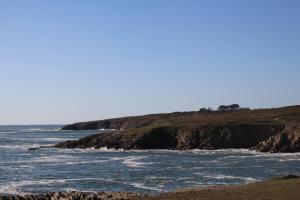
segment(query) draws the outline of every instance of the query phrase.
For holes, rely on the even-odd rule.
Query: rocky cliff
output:
[[[64,142],[56,145],[57,148],[99,148],[103,147],[121,149],[177,149],[181,150],[188,149],[210,149],[233,148],[250,148],[256,145],[260,142],[269,138],[269,137],[281,132],[284,127],[280,124],[248,124],[244,123],[242,124],[207,125],[204,125],[191,128],[176,126],[153,127],[137,128],[120,131],[110,131],[89,136],[83,138],[78,140]]]
[[[293,120],[295,121],[290,121],[286,126],[284,130],[277,134],[258,144],[255,148],[256,150],[264,152],[300,152],[300,122],[297,120]]]
[[[90,122],[78,123],[64,127],[64,129],[73,129],[77,130],[95,128],[118,129],[114,131],[107,131],[86,137],[78,140],[63,142],[54,146],[58,148],[99,148],[103,147],[121,149],[201,149],[241,148],[252,148],[260,151],[277,152],[296,152],[300,151],[300,138],[299,134],[300,126],[300,106],[292,106],[288,107],[273,109],[267,109],[247,110],[231,112],[215,112],[203,114],[195,112],[175,113],[165,114],[149,115],[138,117],[121,118]]]

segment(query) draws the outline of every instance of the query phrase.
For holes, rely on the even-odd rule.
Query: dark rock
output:
[[[70,191],[68,192],[52,192],[44,194],[40,194],[20,195],[5,194],[1,195],[0,193],[0,200],[129,200],[133,198],[140,198],[143,196],[141,195],[136,193],[122,192],[100,192],[96,193],[88,192]]]
[[[248,124],[244,123],[242,124],[210,125],[191,127],[172,126],[156,127],[148,127],[124,130],[122,131],[115,131],[100,133],[82,138],[78,140],[63,142],[54,146],[57,148],[99,148],[103,147],[119,149],[181,149],[179,150],[188,149],[209,149],[232,148],[249,148],[255,146],[260,142],[280,132],[285,127],[280,124]]]
[[[114,129],[116,131],[108,131],[87,137],[74,141],[69,141],[55,145],[55,147],[62,148],[98,148],[105,147],[109,148],[138,149],[209,149],[232,148],[250,148],[267,152],[295,152],[300,151],[299,137],[300,123],[300,106],[291,106],[282,108],[249,110],[247,109],[241,109],[223,112],[224,111],[216,111],[204,113],[194,112],[179,112],[163,114],[158,114],[110,119],[88,122],[84,122],[68,125],[62,128],[63,130]]]
[[[300,177],[296,175],[290,174],[286,176],[284,176],[280,179],[299,179]]]
[[[280,152],[286,153],[289,152],[299,152],[300,150],[300,132],[288,133],[284,132],[282,133],[281,133],[271,137],[268,139],[258,144],[255,148],[257,150],[263,152],[275,152],[273,153]]]

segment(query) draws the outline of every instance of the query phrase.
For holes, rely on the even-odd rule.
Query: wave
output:
[[[51,129],[35,128],[30,128],[28,129],[24,129],[12,130],[0,131],[0,135],[2,133],[7,134],[22,133],[29,133],[44,132],[58,132],[61,130],[57,129]]]
[[[34,138],[32,139],[36,141],[49,142],[60,142],[70,140],[75,140],[72,138],[62,138],[54,137],[50,137],[48,138]]]
[[[142,162],[139,160],[143,160],[149,157],[147,156],[128,156],[126,157],[120,157],[108,158],[112,161],[122,161],[121,163],[128,167],[133,168],[142,168],[146,166],[146,165],[153,164],[153,162]]]
[[[9,182],[4,185],[1,185],[0,188],[0,193],[9,194],[27,194],[25,193],[20,192],[20,187],[34,185],[44,185],[55,184],[60,183],[58,184],[65,183],[66,180],[64,179],[55,179],[53,180],[25,180],[17,182]]]
[[[43,144],[28,144],[18,145],[14,144],[10,145],[9,144],[7,145],[0,145],[0,148],[9,149],[17,149],[28,150],[30,148],[37,148],[41,146]]]
[[[22,192],[22,187],[30,186],[34,186],[38,185],[45,186],[57,184],[61,184],[62,190],[66,191],[70,191],[70,188],[63,188],[63,184],[69,185],[68,184],[68,183],[73,182],[93,181],[98,182],[98,181],[105,182],[113,183],[126,184],[112,179],[96,178],[76,178],[72,179],[50,179],[30,180],[25,180],[17,182],[8,182],[4,184],[0,185],[0,193],[5,194],[29,194],[25,192]],[[88,190],[84,190],[84,192],[95,192],[97,191]],[[72,191],[77,190],[72,188]]]
[[[259,181],[257,180],[259,179],[255,179],[251,177],[247,177],[235,176],[229,175],[217,174],[215,175],[204,175],[203,177],[211,179],[236,179],[243,180],[249,182]]]
[[[139,161],[148,157],[138,156],[131,156],[133,157],[128,157],[123,160],[125,161],[122,161],[122,163],[129,167],[136,168],[146,167],[145,166],[145,165],[150,164],[152,163],[149,163],[141,162]]]
[[[18,133],[18,131],[0,131],[0,134],[9,134]]]
[[[102,152],[112,153],[117,152],[126,152],[122,149],[114,149],[103,147],[98,149],[91,147],[93,148],[87,148],[83,149],[79,148],[70,149],[66,149],[60,148],[62,149],[56,149],[56,151],[64,153],[68,152],[75,153],[85,153]]]
[[[130,152],[135,152],[140,153],[138,152],[145,153],[186,153],[205,154],[217,154],[215,153],[234,154],[238,153],[245,154],[257,154],[257,152],[253,150],[245,149],[228,149],[210,150],[196,149],[186,150],[182,150],[162,149],[145,149],[133,150],[135,149],[130,150],[118,149],[112,148],[103,147],[99,148],[92,148],[80,149],[78,150],[87,151],[91,150],[96,151],[115,152],[121,152],[119,151]]]
[[[72,161],[78,159],[77,157],[68,155],[44,155],[40,156],[25,160],[21,160],[5,161],[0,161],[1,164],[5,164],[20,163],[47,163],[48,165],[52,165],[50,164],[53,163],[53,165],[57,165],[59,163],[71,162]]]
[[[110,162],[108,161],[110,160],[92,160],[90,161],[76,161],[72,162],[72,161],[64,163],[64,164],[69,165],[84,164],[100,163]]]
[[[42,163],[49,163],[49,162],[51,163],[56,162],[54,163],[61,162],[65,162],[69,160],[79,159],[77,157],[68,155],[44,155],[46,156],[41,156],[36,158],[32,160],[31,161],[31,162]]]
[[[55,128],[57,129],[52,129],[38,128],[31,128],[27,129],[19,130],[20,131],[24,131],[37,132],[41,132],[48,131],[46,132],[51,131],[59,131],[60,129]]]
[[[136,188],[139,188],[147,190],[155,191],[160,192],[162,192],[165,191],[160,188],[156,187],[147,186],[144,184],[140,182],[136,183],[138,182],[133,182],[135,183],[128,183],[128,185],[130,185]]]

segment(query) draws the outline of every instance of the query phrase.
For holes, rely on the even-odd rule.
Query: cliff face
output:
[[[255,149],[262,152],[300,152],[300,133],[298,132],[299,133],[294,133],[286,134],[288,133],[283,133],[273,136],[257,145]]]
[[[300,106],[291,106],[282,108],[272,109],[242,110],[231,112],[211,112],[207,113],[189,112],[150,115],[101,120],[99,121],[78,123],[66,126],[62,129],[66,130],[107,129],[117,129],[114,131],[108,131],[87,137],[74,141],[69,141],[58,144],[54,147],[63,148],[99,148],[103,147],[121,149],[210,149],[233,148],[251,148],[259,151],[278,152],[300,152]]]
[[[287,125],[283,131],[276,135],[275,135],[260,143],[255,147],[256,150],[264,152],[300,152],[300,121],[292,121]]]
[[[206,126],[198,128],[192,131],[187,131],[183,133],[178,135],[177,149],[212,149],[235,148],[250,148],[256,145],[260,142],[280,132],[284,127],[283,125],[274,123],[275,124],[251,124],[244,123],[240,124],[231,124]]]
[[[93,135],[77,140],[64,142],[56,145],[57,148],[99,148],[103,147],[121,149],[177,149],[181,150],[186,149],[209,149],[232,148],[249,148],[255,146],[260,142],[280,132],[284,127],[280,124],[226,124],[228,125],[204,126],[200,126],[191,128],[171,126],[163,127],[154,127],[130,129],[122,131],[111,131]]]

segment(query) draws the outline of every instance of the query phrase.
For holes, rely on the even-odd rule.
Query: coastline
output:
[[[274,179],[234,186],[222,186],[200,187],[177,190],[157,195],[144,195],[136,193],[122,192],[96,192],[98,193],[74,191],[62,192],[51,192],[43,194],[29,195],[24,195],[0,194],[0,200],[76,200],[78,199],[83,200],[93,199],[94,200],[136,200],[140,199],[147,200],[197,200],[195,199],[212,200],[216,199],[229,200],[241,199],[248,200],[255,199],[274,200],[278,200],[282,199],[287,200],[295,200],[300,198],[300,192],[299,188],[300,184],[300,180],[299,176],[289,175],[279,178],[274,178]]]
[[[287,153],[300,152],[300,106],[288,106],[286,107],[267,109],[256,109],[254,110],[246,109],[227,111],[202,111],[180,112],[160,114],[155,114],[131,117],[126,117],[86,122],[81,122],[64,126],[60,130],[94,130],[105,129],[101,133],[90,135],[77,140],[69,140],[55,145],[56,148],[94,148],[96,149],[104,147],[118,149],[174,149],[178,150],[199,149],[215,150],[218,149],[253,149],[263,152],[270,152],[274,153],[279,152]]]

